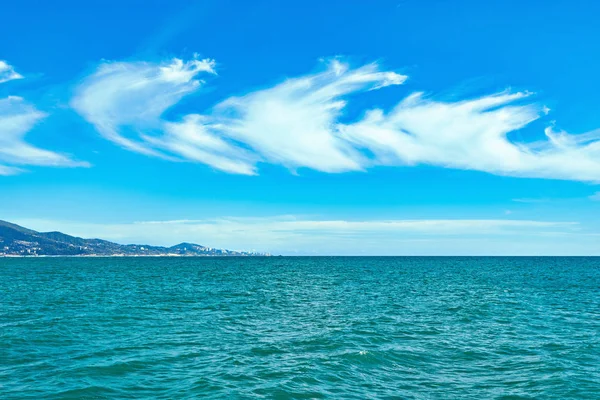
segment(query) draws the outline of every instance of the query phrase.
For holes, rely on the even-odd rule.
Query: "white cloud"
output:
[[[75,162],[63,155],[46,150],[38,148],[27,143],[23,139],[24,135],[36,124],[42,119],[47,116],[24,101],[22,98],[12,96],[4,99],[0,99],[0,133],[0,160],[11,165],[67,166],[77,166],[82,164]]]
[[[347,142],[337,137],[333,127],[345,104],[341,97],[356,91],[371,90],[402,83],[406,77],[392,72],[380,72],[375,64],[352,70],[346,65],[334,60],[325,72],[287,81],[272,88],[229,99],[217,105],[211,115],[190,114],[177,121],[168,121],[161,118],[165,111],[180,101],[182,97],[197,90],[202,82],[194,78],[201,72],[214,73],[214,62],[209,60],[184,62],[176,59],[167,63],[106,63],[81,83],[72,102],[73,107],[98,129],[102,135],[127,149],[154,156],[183,159],[207,164],[217,169],[232,173],[255,174],[255,164],[260,161],[279,163],[291,168],[308,167],[323,171],[332,172],[362,169],[360,154]]]
[[[200,72],[214,73],[213,69],[214,63],[209,60],[193,60],[185,63],[181,60],[175,59],[167,63],[155,64],[143,62],[129,63],[103,63],[95,73],[85,79],[77,89],[72,105],[77,111],[96,127],[99,132],[106,138],[130,150],[150,155],[162,155],[143,141],[127,137],[126,132],[131,130],[134,135],[144,132],[148,134],[162,128],[160,117],[166,110],[178,102],[187,94],[194,92],[203,83],[193,78]]]
[[[226,99],[205,113],[194,113],[173,121],[163,120],[163,113],[186,95],[196,91],[202,83],[194,78],[200,72],[214,73],[212,61],[186,61],[176,60],[169,63],[106,63],[82,83],[72,105],[106,137],[128,149],[150,155],[200,162],[230,173],[255,174],[259,162],[278,164],[293,170],[303,167],[325,172],[357,171],[380,165],[390,166],[428,164],[449,168],[473,170],[509,176],[600,182],[600,130],[574,136],[549,128],[545,130],[546,140],[539,142],[525,142],[509,139],[509,135],[549,112],[547,107],[527,102],[532,94],[524,92],[502,92],[474,99],[446,102],[426,98],[421,92],[410,95],[388,111],[380,109],[365,110],[363,118],[348,122],[344,111],[350,95],[404,83],[407,77],[390,71],[381,71],[376,63],[353,69],[338,60],[329,61],[325,71],[287,80],[269,88]]]
[[[7,61],[0,60],[0,83],[3,83],[12,80],[21,79],[24,77],[23,76],[16,72],[13,67],[6,62]]]
[[[25,171],[20,167],[25,165],[67,167],[85,166],[89,164],[75,161],[64,155],[36,147],[26,142],[24,138],[26,133],[32,129],[38,122],[45,118],[46,114],[38,110],[20,97],[14,96],[5,97],[0,99],[0,175],[14,175]],[[4,62],[0,60],[0,83],[12,79],[22,78],[14,69]]]
[[[204,125],[204,118],[198,115],[189,115],[179,122],[170,122],[162,119],[163,114],[185,96],[199,89],[204,82],[195,78],[200,73],[214,74],[214,60],[193,60],[184,62],[178,58],[164,63],[130,62],[103,63],[95,73],[85,79],[77,89],[71,104],[84,117],[106,138],[127,149],[144,154],[175,160],[183,159],[208,164],[218,169],[233,173],[254,174],[252,162],[255,158],[242,149],[211,133],[211,123]]]
[[[230,143],[210,131],[214,125],[208,122],[206,117],[195,114],[191,114],[184,117],[182,122],[163,122],[164,135],[160,137],[153,137],[146,135],[141,136],[147,144],[152,145],[163,150],[172,152],[186,159],[210,165],[217,169],[231,173],[254,175],[255,171],[254,163],[258,160],[258,157],[245,150]]]
[[[528,93],[502,93],[476,99],[449,103],[424,99],[421,94],[413,94],[388,113],[378,110],[371,110],[362,121],[342,127],[349,140],[374,152],[376,163],[387,165],[402,165],[427,164],[453,168],[482,171],[501,175],[588,181],[600,181],[600,132],[592,132],[582,135],[569,135],[564,132],[557,133],[551,127],[545,130],[547,141],[531,143],[514,142],[508,139],[508,134],[521,128],[538,118],[543,109],[533,104],[513,104],[518,100],[526,98]]]
[[[419,254],[470,254],[474,251],[486,252],[487,248],[468,248],[476,240],[485,240],[492,244],[496,242],[508,244],[504,250],[513,253],[516,245],[524,239],[531,241],[578,234],[580,230],[579,224],[572,222],[539,221],[507,219],[459,220],[446,219],[430,220],[323,220],[290,216],[277,216],[254,218],[238,218],[232,217],[198,220],[152,221],[112,224],[79,223],[70,221],[18,220],[14,222],[41,231],[57,230],[83,237],[97,237],[123,243],[134,243],[160,245],[171,245],[181,242],[194,242],[208,246],[238,250],[256,250],[287,254]]]
[[[523,203],[546,203],[551,201],[550,199],[546,198],[516,198],[511,200],[514,202]]]
[[[16,175],[25,172],[21,169],[16,167],[11,167],[3,165],[0,165],[0,176],[5,176]]]
[[[344,97],[353,93],[378,89],[386,86],[403,84],[407,77],[393,72],[381,72],[376,64],[371,64],[352,70],[345,64],[333,59],[329,64],[325,72],[288,80],[271,88],[251,93],[245,96],[231,98],[217,105],[212,117],[220,122],[220,133],[248,145],[269,162],[280,164],[292,169],[306,167],[325,172],[339,172],[364,169],[367,160],[349,142],[340,137],[336,124],[346,104]]]

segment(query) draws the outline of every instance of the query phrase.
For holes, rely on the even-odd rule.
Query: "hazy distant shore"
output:
[[[78,255],[22,255],[0,254],[0,258],[147,258],[166,257],[189,258],[199,257],[206,258],[220,258],[251,257],[272,257],[272,254],[248,255],[243,255],[239,254],[231,255],[216,255],[204,254],[206,255],[199,254],[195,255],[167,254],[134,255],[115,254],[111,255],[82,254]]]
[[[0,220],[0,257],[148,257],[195,257],[270,256],[270,254],[256,251],[242,251],[223,249],[186,242],[171,246],[155,246],[143,244],[121,244],[101,239],[89,239],[73,236],[56,231],[50,232],[39,232],[5,221]]]

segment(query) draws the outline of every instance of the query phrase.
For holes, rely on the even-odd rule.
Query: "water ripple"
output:
[[[0,259],[0,399],[242,398],[305,399],[335,398],[372,399],[455,399],[600,398],[600,258],[360,258],[314,258]]]

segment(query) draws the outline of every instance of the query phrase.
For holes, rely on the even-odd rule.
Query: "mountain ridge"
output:
[[[271,254],[254,252],[236,251],[208,247],[192,243],[184,242],[170,247],[133,244],[121,244],[97,238],[87,239],[66,234],[58,231],[44,232],[35,231],[7,221],[0,220],[0,257],[23,256],[267,256]]]

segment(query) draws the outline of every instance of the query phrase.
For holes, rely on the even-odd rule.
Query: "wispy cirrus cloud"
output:
[[[153,131],[162,129],[160,117],[169,108],[177,103],[187,94],[194,93],[203,82],[194,78],[200,73],[214,73],[214,62],[210,60],[192,60],[184,63],[180,58],[171,61],[155,64],[144,62],[124,62],[104,63],[91,75],[85,79],[77,89],[71,104],[81,115],[94,125],[103,136],[127,149],[149,155],[161,156],[161,154],[144,141],[138,138],[139,134],[149,134]]]
[[[23,76],[16,72],[13,67],[3,60],[0,60],[0,83],[3,83],[12,80],[21,79],[24,77]]]
[[[182,116],[179,120],[165,120],[163,114],[184,96],[196,92],[202,83],[195,76],[202,72],[214,73],[212,61],[188,61],[176,60],[165,63],[105,63],[78,87],[72,105],[106,137],[128,149],[149,155],[200,162],[229,173],[253,174],[257,172],[257,163],[264,162],[282,165],[292,170],[308,168],[329,173],[364,170],[377,166],[401,166],[425,164],[449,168],[472,170],[509,176],[600,182],[600,130],[576,136],[547,127],[544,141],[526,142],[509,139],[509,134],[525,127],[548,112],[547,107],[532,103],[530,93],[508,91],[470,99],[442,103],[417,92],[401,100],[389,110],[375,108],[363,110],[363,117],[347,122],[344,113],[349,96],[404,83],[407,77],[392,71],[383,71],[376,62],[355,69],[336,59],[329,62],[323,72],[293,78],[268,88],[224,100],[209,110]]]
[[[95,126],[102,136],[129,150],[147,155],[174,160],[189,160],[207,164],[229,173],[254,174],[253,161],[255,157],[212,132],[210,123],[205,123],[205,119],[199,115],[188,115],[178,122],[171,122],[162,118],[164,112],[176,104],[186,95],[193,93],[202,86],[203,81],[196,77],[200,74],[215,74],[213,61],[208,59],[200,60],[195,59],[185,62],[179,59],[158,63],[137,62],[131,63],[119,62],[103,64],[78,87],[71,103],[74,109]]]
[[[212,114],[188,114],[178,121],[163,120],[163,113],[178,102],[184,96],[197,90],[203,82],[195,78],[200,73],[214,73],[214,62],[210,60],[194,60],[186,62],[176,59],[163,63],[106,63],[81,83],[72,102],[73,107],[99,130],[103,136],[130,150],[157,157],[183,159],[203,163],[226,172],[245,174],[256,174],[256,163],[262,161],[282,164],[290,168],[307,167],[327,172],[335,172],[362,169],[361,155],[347,142],[339,138],[332,128],[345,105],[342,97],[353,92],[378,89],[390,85],[401,84],[407,77],[391,72],[380,72],[374,63],[357,69],[349,69],[347,65],[332,60],[325,72],[286,81],[272,88],[225,100],[215,107]]]
[[[14,175],[23,172],[23,166],[44,166],[65,167],[88,166],[88,163],[75,161],[65,155],[37,147],[25,141],[25,134],[48,115],[40,111],[20,97],[16,96],[9,96],[0,100],[0,175]],[[19,79],[23,77],[16,73],[13,68],[4,61],[0,61],[0,83],[12,79]]]
[[[551,199],[547,198],[516,198],[511,200],[514,201],[512,202],[523,203],[535,204],[538,203],[547,203],[551,201]]]
[[[375,62],[353,70],[346,64],[333,59],[324,72],[292,79],[270,88],[250,93],[241,97],[232,97],[217,105],[210,116],[212,120],[219,122],[216,133],[246,144],[268,162],[283,165],[291,169],[305,167],[324,172],[340,172],[364,169],[370,162],[348,141],[343,138],[337,125],[346,103],[345,97],[351,94],[380,89],[384,87],[403,84],[407,77],[391,71],[381,71]]]
[[[508,139],[508,134],[524,127],[544,113],[544,108],[534,104],[515,104],[515,102],[530,97],[528,93],[510,93],[506,92],[474,99],[455,102],[442,102],[426,99],[419,93],[409,96],[388,113],[378,109],[369,111],[363,120],[343,127],[349,140],[374,152],[376,163],[387,165],[426,164],[461,169],[480,171],[509,176],[589,181],[600,181],[600,131],[579,135],[570,135],[565,132],[558,132],[549,127],[545,131],[547,140],[533,143],[515,142]]]

